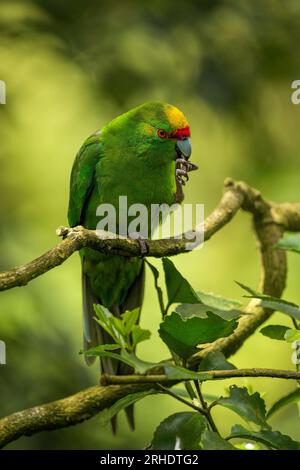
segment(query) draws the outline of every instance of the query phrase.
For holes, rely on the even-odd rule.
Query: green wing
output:
[[[95,167],[101,156],[101,143],[100,139],[101,135],[100,130],[88,138],[80,149],[75,159],[71,173],[70,186],[70,194],[68,214],[68,218],[70,226],[71,227],[82,224],[82,220],[84,215],[84,210],[95,183]]]

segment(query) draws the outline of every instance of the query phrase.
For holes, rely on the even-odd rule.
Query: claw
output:
[[[177,181],[179,181],[184,186],[189,179],[189,177],[187,171],[184,169],[177,168],[176,171],[176,175]]]
[[[176,159],[176,164],[185,165],[187,164],[187,160],[181,157],[180,157]]]
[[[199,167],[195,164],[189,161],[188,163],[187,161],[187,170],[188,172],[197,170],[198,168]]]
[[[176,165],[179,170],[182,166],[184,168],[186,172],[194,171],[194,170],[198,169],[198,166],[191,162],[186,160],[187,159],[181,158],[177,158],[176,161]]]

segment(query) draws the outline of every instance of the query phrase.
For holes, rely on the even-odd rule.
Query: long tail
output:
[[[94,304],[101,304],[101,299],[97,298],[92,292],[89,279],[87,275],[82,272],[83,315],[83,334],[84,350],[103,344],[108,344],[114,342],[110,335],[104,330],[100,326],[95,320]],[[119,316],[124,312],[139,307],[141,308],[144,290],[144,262],[141,270],[128,292],[125,302],[120,306],[114,306],[110,309],[115,316]],[[128,375],[133,373],[133,369],[129,366],[117,360],[109,358],[100,358],[101,373],[113,375]],[[133,404],[125,409],[128,422],[131,429],[134,430],[134,413]],[[116,433],[117,427],[117,415],[111,421],[113,433]],[[96,358],[85,356],[85,360],[88,365],[92,365]]]

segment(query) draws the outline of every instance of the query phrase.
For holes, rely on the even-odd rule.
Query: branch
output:
[[[292,370],[282,370],[263,368],[246,368],[244,369],[220,370],[211,370],[207,371],[208,376],[200,381],[207,381],[217,379],[222,379],[246,377],[264,377],[282,379],[300,380],[300,373]],[[106,374],[101,376],[101,383],[104,385],[109,385],[148,384],[167,383],[172,384],[181,382],[184,380],[174,379],[170,379],[170,377],[162,374],[154,375],[121,375],[123,376],[109,375]]]
[[[101,411],[112,406],[115,402],[128,395],[133,393],[157,388],[153,384],[147,385],[142,385],[113,386],[104,387],[98,386],[94,386],[66,398],[38,406],[14,413],[0,420],[0,449],[22,436],[29,436],[42,431],[63,428],[78,424],[92,417]]]
[[[114,376],[106,375],[101,377],[106,386],[95,386],[63,399],[24,410],[13,414],[0,420],[0,448],[5,447],[9,443],[17,439],[22,436],[29,436],[45,430],[50,430],[63,428],[78,424],[93,417],[101,411],[110,407],[117,401],[128,395],[145,390],[160,392],[160,387],[156,384],[165,383],[169,385],[180,382],[180,380],[173,380],[165,375],[159,375],[139,376],[135,375],[123,376]],[[227,370],[210,371],[208,372],[211,376],[204,380],[225,379],[237,377],[265,377],[300,380],[300,373],[294,371],[284,370],[262,369],[255,368],[251,369]]]
[[[237,183],[229,179],[225,183],[224,193],[217,207],[207,218],[204,223],[204,240],[208,240],[231,220],[240,208],[252,215],[253,227],[261,257],[261,278],[258,290],[273,296],[280,297],[285,286],[286,278],[286,255],[284,251],[274,249],[274,245],[283,235],[285,230],[292,231],[300,231],[300,204],[278,204],[264,200],[259,192],[242,182]],[[23,435],[30,435],[44,430],[60,428],[76,424],[93,416],[100,411],[111,406],[122,397],[132,393],[150,388],[150,383],[140,383],[132,385],[112,385],[104,388],[99,386],[90,388],[68,398],[15,413],[0,420],[0,445],[3,446]],[[64,238],[58,245],[35,260],[6,272],[0,273],[0,291],[24,285],[53,268],[60,265],[74,253],[84,247],[89,247],[107,254],[119,254],[125,256],[140,256],[140,247],[138,241],[117,237],[104,231],[99,239],[96,232],[82,227],[70,228],[60,228],[57,233]],[[272,314],[271,310],[262,308],[259,301],[251,300],[245,309],[250,315],[242,316],[238,327],[231,336],[218,340],[192,357],[188,363],[189,367],[196,368],[207,353],[213,351],[220,351],[227,357],[236,352],[248,337]],[[175,255],[186,251],[184,235],[183,239],[169,240],[149,240],[149,252],[147,256],[158,257]],[[257,369],[242,369],[238,371],[213,371],[214,374],[231,374],[225,377],[239,377],[241,373],[249,374]],[[299,378],[296,372],[288,371],[278,371],[274,373],[289,375],[281,378]],[[268,369],[259,370],[264,372],[264,376],[275,376],[272,370],[273,375],[268,375]],[[155,384],[151,383],[151,388],[155,388]]]
[[[6,290],[15,287],[27,285],[30,281],[40,276],[50,270],[60,265],[65,261],[75,252],[85,247],[89,247],[106,254],[116,254],[126,256],[141,256],[139,243],[135,240],[123,237],[118,237],[114,234],[107,232],[96,233],[96,231],[77,226],[73,228],[59,227],[56,234],[65,238],[53,248],[34,260],[5,272],[0,272],[0,291]],[[228,178],[225,183],[225,190],[219,204],[204,222],[204,240],[207,241],[233,218],[237,211],[241,208],[253,214],[256,219],[264,219],[275,224],[280,230],[300,231],[300,204],[278,204],[265,202],[261,197],[260,193],[242,182],[237,184]],[[186,243],[192,242],[182,234],[182,239],[176,239],[148,240],[149,250],[147,257],[163,257],[186,253]]]
[[[65,238],[53,248],[34,260],[28,263],[8,271],[0,273],[0,291],[6,290],[14,287],[26,285],[29,282],[66,261],[73,253],[85,247],[89,247],[106,254],[116,254],[126,256],[134,256],[136,257],[141,255],[140,246],[138,241],[123,237],[118,237],[114,234],[102,231],[100,234],[93,230],[88,230],[81,226],[72,228],[60,227],[56,234]],[[205,241],[209,240],[213,234],[214,234],[230,221],[241,206],[243,201],[243,194],[233,185],[227,187],[223,196],[220,202],[216,208],[207,218],[204,223],[204,237]],[[149,249],[147,255],[149,257],[162,257],[176,255],[182,253],[187,253],[186,244],[192,242],[183,235],[181,239],[172,239],[148,240]]]

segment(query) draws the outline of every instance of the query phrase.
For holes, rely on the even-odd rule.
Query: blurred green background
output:
[[[83,140],[92,132],[120,113],[149,100],[160,100],[172,103],[182,109],[189,119],[192,131],[193,159],[201,169],[192,176],[186,191],[186,202],[204,202],[206,214],[218,203],[226,175],[242,179],[261,190],[265,197],[278,201],[299,201],[300,108],[291,103],[291,81],[300,78],[300,4],[297,0],[243,1],[193,0],[182,2],[169,0],[135,1],[58,0],[0,1],[0,78],[7,84],[7,104],[0,106],[1,218],[1,271],[25,262],[44,252],[56,243],[55,228],[66,223],[69,176],[74,157]],[[98,367],[87,368],[78,354],[82,340],[80,274],[79,256],[75,255],[64,264],[27,285],[1,294],[0,338],[7,343],[7,366],[0,366],[0,416],[41,403],[64,397],[98,382]],[[240,214],[198,252],[175,258],[176,265],[196,289],[210,291],[241,300],[242,294],[234,279],[255,287],[259,273],[259,261],[248,215]],[[76,427],[43,433],[11,443],[9,449],[67,449],[144,448],[148,443],[157,424],[172,412],[182,409],[172,398],[152,396],[136,405],[137,424],[135,433],[130,432],[122,415],[118,436],[112,436],[110,426],[102,428],[97,417]],[[288,345],[270,340],[257,332],[231,360],[239,367],[264,367],[291,368],[291,350]],[[139,347],[139,355],[149,360],[161,360],[167,352],[156,333],[160,316],[151,276],[148,274],[142,324],[153,331],[153,338]],[[262,392],[268,404],[294,388],[291,382],[266,379],[253,379],[246,382]],[[272,426],[300,440],[296,406],[292,405],[273,417]],[[289,280],[285,298],[299,302],[300,258],[289,254]],[[223,432],[239,421],[229,410],[215,411],[217,425]],[[205,384],[206,393],[221,393],[231,381]],[[272,321],[290,324],[282,315],[276,314]],[[240,378],[237,384],[247,383]]]

